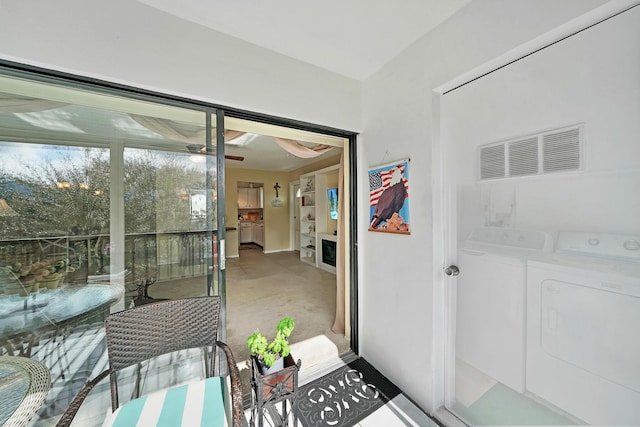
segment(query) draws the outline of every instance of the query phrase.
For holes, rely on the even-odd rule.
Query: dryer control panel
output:
[[[570,232],[564,231],[559,233],[556,246],[556,253],[570,253],[574,254],[612,258],[618,258],[633,261],[640,261],[640,236],[603,233],[577,232]]]

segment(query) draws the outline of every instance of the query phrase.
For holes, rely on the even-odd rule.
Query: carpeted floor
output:
[[[245,339],[258,329],[270,339],[274,338],[276,325],[285,316],[294,318],[296,325],[289,341],[297,348],[292,356],[302,359],[302,370],[307,370],[327,359],[349,351],[351,343],[342,335],[331,332],[335,314],[336,298],[336,284],[335,275],[300,261],[298,251],[265,254],[260,250],[242,250],[239,257],[227,259],[226,265],[227,277],[227,341],[241,367],[241,377],[245,396],[249,397],[249,366],[243,369],[242,362],[248,360],[249,356]],[[154,298],[174,298],[206,295],[206,288],[202,279],[181,279],[153,284],[148,290]]]

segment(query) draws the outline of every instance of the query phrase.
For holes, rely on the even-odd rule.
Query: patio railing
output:
[[[177,231],[171,232],[137,233],[125,235],[125,280],[128,285],[150,280],[158,281],[205,276],[209,270],[209,266],[217,262],[215,251],[216,245],[216,232],[198,231]],[[70,284],[84,284],[98,276],[110,273],[111,259],[111,252],[109,235],[88,235],[86,236],[66,236],[0,240],[0,266],[12,265],[24,268],[42,261],[55,262],[61,260],[68,260],[70,266],[64,281]]]

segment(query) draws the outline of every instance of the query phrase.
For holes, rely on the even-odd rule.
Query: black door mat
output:
[[[254,244],[256,243],[241,243],[240,246],[240,250],[243,251],[254,249],[261,249],[263,248],[259,245]]]
[[[255,250],[259,249],[261,250],[264,249],[260,246],[256,244],[250,243],[242,243],[239,248],[239,250]]]
[[[341,427],[354,425],[372,413],[399,394],[401,390],[363,359],[359,358],[351,363],[299,388],[294,406],[299,423],[305,427],[326,426]]]

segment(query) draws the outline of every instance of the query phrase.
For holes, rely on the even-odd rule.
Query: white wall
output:
[[[360,225],[359,232],[361,354],[399,386],[425,410],[432,411],[442,404],[443,370],[443,290],[438,282],[434,283],[433,254],[432,155],[432,90],[462,74],[604,3],[600,1],[527,1],[495,0],[472,3],[402,53],[365,82],[363,93],[363,132],[358,152]],[[367,232],[362,213],[368,211],[366,167],[404,157],[411,157],[410,206],[411,236],[402,236]],[[436,278],[442,274],[436,270]]]
[[[223,105],[355,131],[360,130],[361,85],[356,81],[301,62],[178,18],[131,0],[116,0],[105,2],[86,0],[62,0],[53,2],[30,0],[0,0],[0,58],[105,80],[216,103]]]

